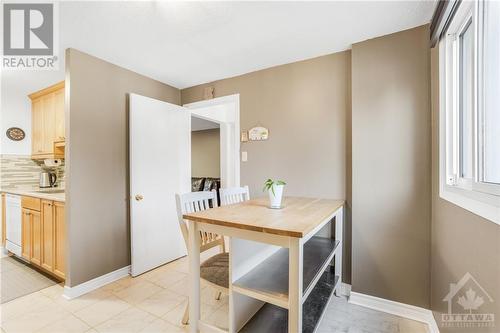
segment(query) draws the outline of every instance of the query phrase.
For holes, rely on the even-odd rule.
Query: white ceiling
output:
[[[199,131],[203,130],[220,128],[220,124],[203,119],[192,116],[191,119],[191,130],[194,131]]]
[[[345,1],[341,2],[60,2],[60,32],[62,49],[72,47],[179,88],[183,88],[253,71],[348,49],[353,43],[425,24],[430,21],[436,1]]]

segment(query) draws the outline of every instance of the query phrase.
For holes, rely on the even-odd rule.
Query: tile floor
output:
[[[2,333],[46,332],[51,333],[108,332],[124,333],[131,332],[164,333],[188,332],[187,328],[180,323],[187,301],[187,259],[183,258],[135,278],[127,277],[71,301],[62,298],[63,286],[56,285],[0,305],[0,324]],[[423,324],[361,307],[350,304],[343,298],[333,298],[318,331],[322,333],[342,332],[349,333],[425,333],[427,327]],[[215,300],[215,291],[202,283],[202,318],[216,326],[227,329],[228,296],[223,296],[220,301]]]

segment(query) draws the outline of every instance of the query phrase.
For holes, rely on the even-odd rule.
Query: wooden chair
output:
[[[242,202],[248,200],[250,200],[249,189],[248,185],[243,187],[221,188],[219,192],[220,193],[221,205],[228,205]]]
[[[204,280],[217,291],[216,299],[219,300],[222,292],[228,293],[229,281],[229,255],[225,250],[224,236],[200,231],[200,253],[208,250],[214,247],[220,247],[221,253],[215,255],[203,262],[200,266],[200,277]],[[189,243],[188,238],[189,233],[188,226],[182,215],[186,213],[190,213],[210,209],[210,202],[214,208],[218,206],[217,194],[215,190],[210,191],[194,192],[182,194],[176,194],[176,200],[179,223],[187,248]],[[189,304],[186,308],[182,321],[183,324],[188,324],[189,318]]]

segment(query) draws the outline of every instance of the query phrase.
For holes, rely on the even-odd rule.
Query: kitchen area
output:
[[[65,255],[66,251],[65,198],[65,178],[64,169],[65,147],[65,123],[64,110],[65,82],[63,81],[27,95],[31,108],[31,155],[1,155],[1,204],[2,210],[1,241],[2,249],[1,254],[2,278],[1,302],[4,303],[55,284],[64,282],[66,275]],[[12,126],[5,134],[11,141],[20,141],[25,139],[24,129]]]

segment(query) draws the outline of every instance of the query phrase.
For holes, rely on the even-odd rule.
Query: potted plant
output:
[[[271,179],[269,179],[264,183],[264,187],[263,191],[268,191],[269,195],[270,203],[270,208],[277,209],[278,209],[282,208],[281,204],[282,200],[284,185],[286,185],[285,181],[279,180],[275,181]]]

